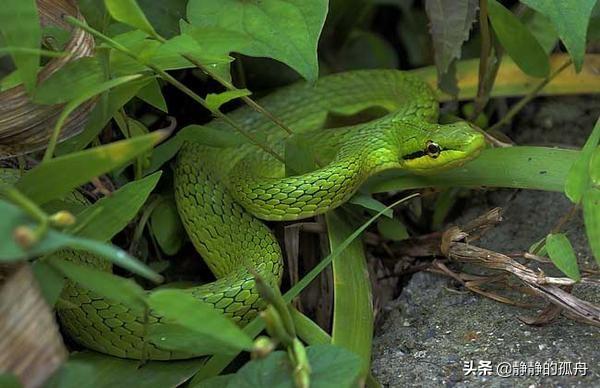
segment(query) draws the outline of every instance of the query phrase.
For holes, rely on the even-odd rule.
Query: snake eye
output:
[[[440,155],[441,151],[441,147],[436,143],[430,140],[426,143],[425,153],[432,158],[436,158]]]

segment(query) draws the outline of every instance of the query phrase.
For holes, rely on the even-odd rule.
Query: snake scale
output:
[[[324,213],[346,202],[369,176],[387,169],[403,169],[419,173],[431,173],[460,165],[476,156],[484,145],[483,136],[463,122],[437,125],[438,105],[430,86],[414,76],[395,70],[365,70],[335,74],[321,78],[316,84],[300,83],[280,89],[260,100],[260,104],[294,130],[294,136],[309,145],[321,167],[307,173],[286,176],[284,166],[272,156],[250,143],[238,142],[228,147],[217,147],[189,141],[182,146],[175,164],[175,195],[178,210],[189,237],[217,279],[211,283],[189,288],[185,290],[242,325],[257,314],[262,305],[249,269],[253,269],[274,286],[279,286],[283,267],[281,247],[263,220],[296,220]],[[73,283],[67,283],[57,308],[61,324],[70,337],[85,347],[123,358],[142,358],[144,326],[143,316]],[[285,152],[287,134],[264,116],[245,106],[227,115],[282,156]],[[386,114],[365,123],[348,126],[325,128],[333,115],[350,115],[367,111],[373,107],[384,108]],[[106,261],[86,252],[62,251],[60,256],[110,272],[111,266]],[[196,355],[164,350],[146,343],[145,358],[161,360],[188,358]],[[232,139],[240,136],[222,120],[215,120],[207,125],[215,130],[228,132]],[[161,325],[161,317],[151,311],[149,325]]]

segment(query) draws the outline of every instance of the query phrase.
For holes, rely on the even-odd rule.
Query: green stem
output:
[[[281,162],[285,164],[284,158],[278,154],[267,145],[263,144],[259,141],[251,134],[245,130],[230,118],[224,114],[217,108],[213,108],[208,105],[204,99],[166,72],[155,65],[145,61],[126,47],[109,37],[90,27],[77,19],[70,16],[66,16],[65,20],[70,23],[82,29],[105,42],[141,64],[147,67],[153,71],[166,81],[187,95],[208,110],[215,116],[221,119],[231,126],[255,145],[271,155]]]
[[[518,101],[515,105],[513,105],[507,114],[500,120],[488,129],[488,132],[494,131],[511,122],[515,115],[534,98],[535,98],[540,91],[551,81],[570,65],[571,65],[572,61],[570,59],[562,65],[551,74],[542,81],[532,90],[524,97]]]
[[[477,94],[474,101],[474,110],[470,119],[472,121],[476,119],[485,104],[485,84],[489,58],[491,53],[491,36],[489,26],[487,6],[487,0],[480,0],[480,9],[479,14],[481,42],[480,56],[478,76],[478,85]]]

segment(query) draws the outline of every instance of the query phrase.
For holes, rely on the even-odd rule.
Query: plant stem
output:
[[[488,67],[488,62],[491,52],[491,36],[489,26],[487,6],[487,0],[480,0],[480,9],[479,14],[481,41],[479,68],[478,77],[478,87],[477,94],[474,101],[474,110],[470,118],[471,121],[475,120],[485,105],[485,82],[487,78],[486,75]]]
[[[67,15],[64,20],[88,32],[94,36],[104,41],[116,49],[152,70],[166,81],[184,93],[208,110],[215,116],[221,119],[231,126],[255,145],[271,155],[281,162],[285,164],[284,158],[278,154],[267,145],[263,144],[259,141],[250,133],[245,130],[230,118],[224,114],[217,108],[213,108],[208,105],[205,100],[165,71],[153,64],[145,61],[126,47],[109,37],[90,27],[77,19]]]
[[[572,61],[570,59],[558,68],[551,74],[543,80],[532,90],[525,96],[519,100],[516,104],[512,106],[508,113],[500,120],[492,126],[488,128],[488,131],[496,130],[509,123],[520,110],[535,97],[544,87],[564,70],[571,65]]]
[[[289,135],[293,135],[293,130],[291,129],[280,120],[271,113],[256,102],[248,96],[241,96],[242,100],[256,111],[264,115],[279,127],[285,131]],[[235,86],[228,81],[209,69],[201,63],[198,60],[187,54],[181,54],[184,58],[193,64],[218,82],[222,85],[229,90],[236,90]]]
[[[24,195],[17,189],[14,186],[6,184],[0,184],[0,197],[4,197],[22,209],[22,210],[39,223],[34,232],[35,233],[36,241],[42,237],[48,229],[49,223],[49,217],[39,206]]]

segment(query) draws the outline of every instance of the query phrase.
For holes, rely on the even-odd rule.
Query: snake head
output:
[[[418,123],[406,123],[411,129],[411,136],[400,146],[400,163],[403,169],[419,174],[436,173],[451,168],[457,167],[476,157],[485,146],[485,141],[483,135],[472,128],[464,121],[445,125]]]

